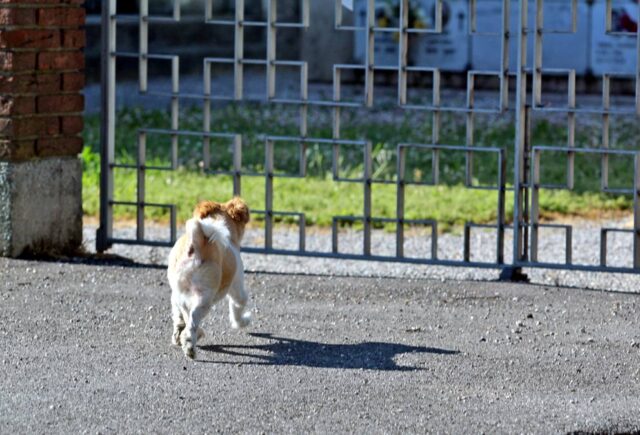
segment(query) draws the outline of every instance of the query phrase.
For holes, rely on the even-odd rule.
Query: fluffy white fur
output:
[[[228,248],[230,245],[230,232],[224,221],[221,219],[215,219],[208,217],[203,219],[199,220],[200,226],[209,243],[216,244],[214,243],[219,243],[221,247]],[[189,220],[196,222],[195,220]]]
[[[214,304],[223,298],[228,296],[230,321],[233,328],[248,326],[251,318],[250,312],[244,310],[249,298],[244,286],[243,265],[238,244],[244,229],[244,223],[238,224],[233,220],[223,215],[211,217],[190,219],[186,224],[186,233],[172,249],[169,258],[168,278],[172,291],[171,299],[173,324],[172,344],[181,346],[186,356],[195,359],[195,342],[205,334],[199,325]]]

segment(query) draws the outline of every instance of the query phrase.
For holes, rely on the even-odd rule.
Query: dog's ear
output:
[[[212,201],[202,201],[195,206],[193,214],[193,217],[199,219],[203,219],[207,217],[223,211],[222,204],[217,203]]]
[[[244,224],[248,223],[250,218],[250,214],[249,209],[246,203],[239,197],[235,197],[227,202],[225,206],[227,214],[231,217],[231,219],[240,224]]]

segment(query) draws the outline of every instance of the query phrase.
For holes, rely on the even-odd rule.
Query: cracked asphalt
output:
[[[247,283],[251,292],[255,322],[246,330],[234,331],[229,328],[226,306],[218,305],[203,324],[208,335],[200,342],[196,361],[188,361],[179,349],[170,346],[169,290],[163,268],[143,266],[116,260],[79,260],[52,262],[0,259],[0,433],[459,433],[470,432],[505,433],[640,432],[640,295],[510,283],[318,276],[298,274],[247,273]]]

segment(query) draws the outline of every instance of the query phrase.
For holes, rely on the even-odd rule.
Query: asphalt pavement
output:
[[[0,259],[0,433],[425,433],[509,433],[640,432],[640,295],[525,284],[417,279],[361,278],[268,273],[247,273],[255,320],[247,330],[235,331],[229,328],[226,306],[217,305],[205,322],[206,337],[200,341],[196,361],[188,361],[179,349],[171,346],[170,293],[163,268],[137,265],[118,260],[49,262]]]

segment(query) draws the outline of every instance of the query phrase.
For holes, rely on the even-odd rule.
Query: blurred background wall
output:
[[[612,29],[615,35],[605,33],[606,0],[578,0],[576,33],[552,33],[544,35],[543,64],[545,68],[574,69],[579,76],[586,78],[612,71],[635,75],[636,61],[637,2],[633,0],[613,0]],[[437,66],[444,72],[459,74],[471,70],[498,70],[500,61],[499,36],[502,0],[478,0],[476,12],[477,34],[469,34],[469,0],[443,0],[443,34],[415,36],[410,41],[409,62],[414,65]],[[363,63],[365,50],[364,31],[334,30],[334,1],[311,0],[311,26],[306,30],[278,29],[278,59],[302,59],[309,62],[309,79],[313,81],[331,81],[333,63]],[[181,23],[150,26],[150,52],[180,55],[181,74],[201,74],[203,57],[233,57],[233,35],[228,26],[205,24],[203,18],[204,0],[175,0],[181,2]],[[100,39],[100,0],[87,0],[87,77],[90,82],[99,81]],[[571,29],[572,2],[568,0],[544,0],[544,29],[556,31],[567,31]],[[377,65],[393,65],[398,63],[397,35],[379,32],[375,40],[375,57]],[[434,25],[434,0],[411,0],[410,26],[430,28]],[[266,47],[265,28],[247,27],[245,34],[245,57],[264,59]],[[397,26],[398,0],[377,0],[375,10],[377,26]],[[138,25],[134,22],[118,26],[118,50],[136,52],[138,45]],[[293,22],[300,20],[300,0],[278,0],[278,21]],[[355,0],[353,13],[343,8],[345,24],[364,25],[366,18],[366,0]],[[265,0],[245,0],[246,20],[265,20],[267,8]],[[215,18],[233,20],[235,0],[217,0],[213,2]],[[173,0],[150,0],[150,14],[170,16],[174,5]],[[118,0],[118,14],[138,14],[138,1]],[[123,65],[119,79],[136,76],[135,61],[130,69]],[[511,28],[517,25],[517,0],[511,0]],[[529,0],[529,26],[534,27],[536,1]],[[516,45],[513,37],[510,46],[510,68],[515,68]],[[528,43],[533,47],[533,34]]]

